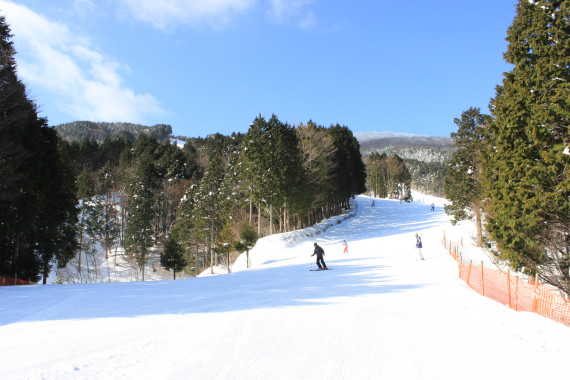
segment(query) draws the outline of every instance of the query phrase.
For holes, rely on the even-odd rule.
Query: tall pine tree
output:
[[[570,194],[569,168],[570,156],[563,154],[564,148],[569,146],[568,126],[570,122],[570,2],[566,0],[520,0],[517,6],[516,16],[508,31],[508,49],[503,58],[515,67],[506,74],[491,104],[495,122],[490,129],[492,148],[485,166],[487,190],[490,200],[488,224],[488,230],[500,253],[500,257],[509,261],[514,268],[523,268],[530,274],[538,273],[547,282],[558,287],[570,296],[569,216],[570,212],[569,200]]]
[[[484,195],[481,182],[482,170],[481,163],[486,154],[486,141],[485,137],[486,129],[492,121],[490,116],[482,114],[479,108],[471,108],[461,114],[461,119],[455,118],[454,122],[458,127],[457,132],[450,135],[457,149],[453,154],[451,160],[448,165],[444,182],[445,197],[453,203],[445,206],[446,213],[454,217],[452,223],[474,217],[477,230],[477,246],[482,247],[482,212]]]
[[[18,78],[14,56],[15,50],[11,40],[12,36],[4,16],[0,16],[0,275],[9,276],[16,275],[25,279],[38,280],[42,274],[45,282],[53,263],[63,267],[73,255],[75,247],[75,226],[77,215],[74,179],[70,164],[60,144],[61,141],[54,130],[47,127],[47,120],[38,116],[36,104],[27,98],[25,86]]]
[[[135,166],[128,188],[128,204],[127,223],[125,235],[125,246],[127,250],[136,261],[142,273],[142,280],[145,281],[145,267],[147,260],[147,256],[154,243],[154,232],[153,223],[155,215],[155,190],[157,186],[158,177],[154,163],[155,156],[154,155],[158,142],[153,138],[142,136],[136,141],[133,151]]]

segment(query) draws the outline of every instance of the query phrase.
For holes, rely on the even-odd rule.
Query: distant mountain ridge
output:
[[[388,132],[372,132],[362,133],[356,132],[352,134],[359,140],[362,156],[365,158],[374,152],[389,155],[397,155],[403,159],[412,177],[412,189],[432,195],[443,196],[443,181],[446,171],[446,164],[450,160],[455,149],[452,138]]]
[[[159,124],[152,126],[145,126],[140,124],[120,122],[104,122],[82,121],[75,121],[58,125],[54,127],[60,136],[65,140],[70,142],[75,141],[81,141],[85,139],[93,139],[100,143],[108,136],[120,138],[124,137],[133,142],[141,135],[153,136],[159,141],[167,141],[172,133],[172,129],[170,125],[163,124]]]
[[[390,145],[415,146],[451,147],[453,147],[453,140],[448,137],[440,137],[402,133],[384,132],[369,132],[363,133],[359,132],[355,132],[354,135],[360,143],[361,149],[365,154],[372,147],[378,147]]]

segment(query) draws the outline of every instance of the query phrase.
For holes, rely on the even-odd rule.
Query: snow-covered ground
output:
[[[377,199],[373,208],[369,197],[356,198],[355,215],[337,224],[337,219],[328,222],[326,231],[316,235],[316,230],[277,235],[262,239],[251,253],[252,268],[246,269],[245,258],[238,259],[231,274],[201,277],[175,281],[0,287],[0,335],[3,345],[0,361],[0,377],[8,379],[186,379],[538,379],[566,378],[570,372],[570,328],[533,314],[514,311],[474,292],[457,278],[457,266],[440,244],[443,231],[450,237],[466,235],[466,245],[472,232],[468,223],[451,228],[440,202],[436,204],[436,212],[429,212],[429,198],[409,204]],[[310,257],[314,240],[323,246],[329,271],[314,272],[314,257]],[[423,238],[425,261],[415,260],[413,256],[416,231]],[[348,241],[349,253],[343,254],[342,239]]]

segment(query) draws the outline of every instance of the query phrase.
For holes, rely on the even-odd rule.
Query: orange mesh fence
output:
[[[539,283],[538,281],[530,282],[520,278],[509,271],[505,272],[495,268],[487,268],[483,266],[483,262],[478,263],[464,262],[461,257],[458,244],[448,241],[444,237],[442,243],[449,253],[458,263],[459,276],[470,287],[480,294],[503,304],[515,310],[520,311],[534,312],[570,327],[570,300],[563,297],[553,288]]]
[[[8,278],[0,276],[0,286],[17,285],[35,285],[35,283],[31,281],[22,280],[17,278]]]

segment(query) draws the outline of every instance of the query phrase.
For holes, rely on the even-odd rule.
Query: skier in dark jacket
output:
[[[325,263],[323,258],[324,254],[324,251],[315,241],[314,246],[315,247],[314,252],[311,256],[317,255],[316,263],[319,268],[324,270],[328,269]]]

